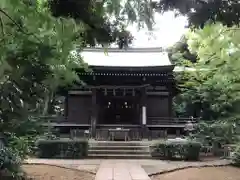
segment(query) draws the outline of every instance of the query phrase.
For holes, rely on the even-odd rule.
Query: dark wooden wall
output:
[[[68,103],[67,109],[68,113],[67,118],[69,123],[90,124],[91,124],[91,120],[90,119],[91,117],[92,99],[91,95],[69,95],[66,103]],[[171,98],[169,101],[169,96],[149,95],[148,95],[146,100],[147,112],[147,124],[151,124],[151,118],[155,118],[168,117],[171,113],[171,102]],[[101,115],[105,112],[98,112],[98,116],[101,120]],[[97,122],[100,123],[102,122]]]
[[[91,123],[90,119],[91,115],[91,96],[89,95],[69,95],[67,99],[68,107],[68,116],[67,118],[69,123],[90,124]]]
[[[168,117],[170,112],[169,107],[169,101],[168,96],[162,96],[152,95],[148,95],[147,98],[147,117]]]

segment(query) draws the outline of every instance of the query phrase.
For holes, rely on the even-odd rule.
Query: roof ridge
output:
[[[164,53],[167,51],[164,48],[160,47],[156,47],[152,48],[152,47],[150,48],[129,48],[125,49],[113,48],[84,48],[83,51],[86,52],[105,52],[103,51],[112,52],[122,52],[126,53],[137,52],[141,53],[143,52],[147,53],[154,52]]]

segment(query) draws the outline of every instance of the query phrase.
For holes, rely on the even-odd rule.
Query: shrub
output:
[[[207,143],[211,142],[214,146],[218,146],[218,144],[232,144],[236,142],[237,141],[237,137],[236,135],[237,129],[235,128],[235,124],[231,122],[227,123],[225,122],[227,121],[220,122],[222,121],[216,121],[218,122],[210,123],[202,122],[197,125],[197,130],[195,134],[194,135],[195,138],[200,139],[205,143]]]
[[[20,163],[21,162],[17,155],[10,149],[6,147],[4,147],[0,149],[0,170],[5,170],[5,169],[10,171],[14,173],[17,171]]]
[[[14,180],[19,179],[17,180],[22,180],[26,179],[24,175],[25,175],[21,168],[20,167],[21,161],[20,157],[16,154],[15,155],[14,151],[7,147],[1,147],[0,152],[0,179],[7,180]]]
[[[37,143],[38,152],[37,153],[39,158],[67,158],[65,159],[81,158],[86,157],[88,153],[88,141],[86,140],[81,140],[61,139],[57,139],[55,140],[39,140]]]
[[[233,156],[231,157],[234,165],[238,166],[239,168],[240,166],[240,144],[238,144],[233,153]]]
[[[167,141],[160,142],[155,144],[156,145],[151,146],[151,153],[152,157],[156,157],[156,158],[172,160],[174,159],[191,160],[198,160],[199,158],[200,151],[201,147],[201,144],[195,141],[190,140],[178,141],[171,141],[167,140]]]

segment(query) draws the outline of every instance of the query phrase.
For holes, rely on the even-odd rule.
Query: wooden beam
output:
[[[169,92],[146,92],[147,95],[152,95],[152,96],[156,95],[167,96],[169,95]]]
[[[92,91],[88,91],[76,90],[72,90],[67,93],[70,95],[91,95],[92,93]]]
[[[143,84],[145,85],[135,86],[126,86],[112,85],[106,85],[92,86],[85,86],[85,88],[94,89],[139,89],[150,86],[150,84]]]

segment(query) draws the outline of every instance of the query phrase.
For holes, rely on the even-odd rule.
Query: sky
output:
[[[180,40],[181,36],[188,30],[184,27],[187,25],[187,18],[183,16],[174,17],[174,12],[170,11],[162,14],[158,13],[155,14],[155,22],[154,29],[152,32],[153,36],[149,35],[149,30],[148,32],[147,28],[138,30],[137,26],[129,26],[128,28],[131,32],[135,38],[131,47],[161,47],[165,48],[170,46],[172,45],[179,40]]]
[[[143,29],[138,29],[137,25],[133,25],[128,27],[127,29],[130,30],[135,39],[130,47],[135,48],[160,47],[164,48],[164,49],[171,46],[177,42],[187,30],[186,26],[187,24],[187,18],[182,16],[175,17],[173,12],[169,11],[162,14],[156,13],[155,16],[155,21],[154,30],[150,32],[153,35],[149,35],[149,32],[147,28]],[[129,62],[129,58],[122,58],[123,54],[119,55],[116,53],[106,55],[102,53],[100,54],[84,52],[82,54],[86,62],[92,65],[99,65],[99,59],[101,54],[102,58],[101,64],[105,66],[107,65],[116,66],[136,66],[136,64],[139,66],[146,66],[146,60],[145,62],[146,57],[138,57],[133,53],[134,57],[130,59],[134,60]],[[148,63],[148,66],[156,66],[156,64],[170,62],[167,55],[163,57],[161,57],[162,61],[159,61],[159,53],[155,58],[152,52],[151,57]],[[175,71],[182,71],[182,68],[178,69]],[[116,47],[113,44],[112,47]],[[102,60],[105,59],[105,61]],[[162,60],[165,59],[165,61]]]

